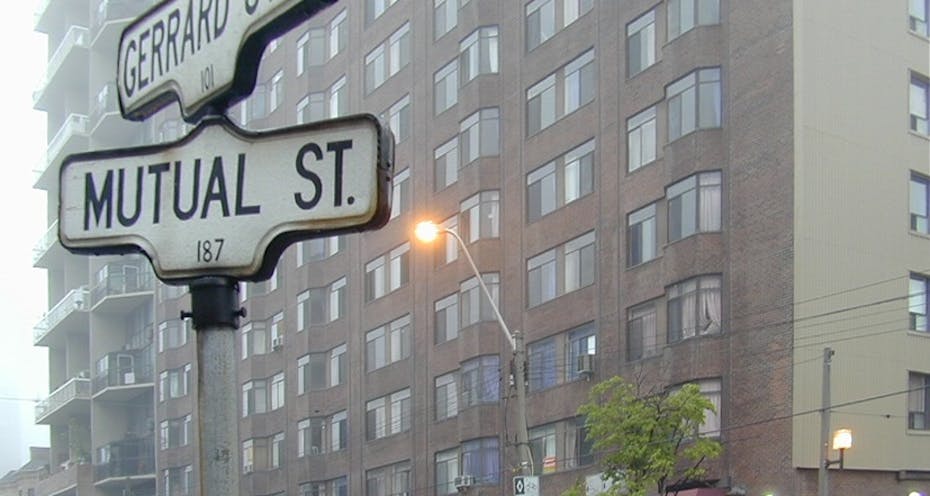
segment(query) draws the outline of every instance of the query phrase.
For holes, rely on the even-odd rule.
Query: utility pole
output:
[[[517,447],[521,462],[519,473],[523,475],[532,475],[534,471],[533,461],[531,451],[529,446],[526,405],[526,393],[527,389],[526,380],[526,351],[524,337],[521,331],[517,330],[513,332],[515,380],[517,407]]]
[[[820,429],[820,449],[818,459],[818,496],[829,496],[829,476],[828,469],[829,451],[831,392],[830,384],[831,366],[831,361],[832,357],[836,352],[828,347],[824,348],[823,359],[822,388],[820,418],[821,422]]]

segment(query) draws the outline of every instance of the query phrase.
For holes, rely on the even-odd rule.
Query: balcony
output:
[[[145,350],[139,350],[112,352],[101,358],[97,363],[96,374],[93,379],[93,399],[114,402],[127,402],[142,394],[153,394],[153,381],[154,377],[150,347]]]
[[[62,465],[62,469],[52,473],[44,479],[40,480],[35,490],[39,494],[51,496],[76,496],[79,494],[90,494],[92,489],[91,485],[93,481],[93,468],[91,464],[87,463],[73,463],[70,461]]]
[[[141,437],[129,437],[97,448],[94,469],[94,480],[97,487],[103,489],[122,489],[132,484],[154,484],[155,476],[155,448],[152,434]]]
[[[71,26],[54,52],[47,62],[46,77],[40,88],[33,95],[33,106],[38,110],[47,111],[50,103],[49,97],[74,87],[76,80],[79,75],[87,73],[89,65],[89,33],[87,27]]]
[[[116,84],[111,82],[102,87],[98,93],[90,114],[89,123],[92,128],[90,133],[96,141],[111,143],[113,147],[124,147],[137,141],[136,135],[140,134],[143,124],[124,120],[119,107],[117,88]]]
[[[112,263],[101,268],[97,275],[97,284],[91,291],[93,310],[111,314],[124,314],[151,300],[154,288],[154,275],[146,260],[145,265],[139,264]]]
[[[81,287],[72,290],[67,294],[53,307],[47,311],[45,315],[34,328],[34,346],[59,346],[64,344],[67,335],[77,333],[88,333],[89,325],[88,311],[89,305],[89,293],[87,287]]]
[[[141,2],[137,0],[100,0],[92,16],[91,22],[92,46],[97,47],[116,47],[122,31],[130,21],[134,19],[145,8],[152,6],[150,1]]]
[[[88,146],[88,123],[89,119],[86,115],[71,113],[66,119],[53,138],[49,141],[44,168],[40,172],[35,186],[47,191],[57,189],[59,165],[65,155],[85,150]]]
[[[49,395],[46,399],[41,401],[36,405],[35,416],[35,423],[49,425],[66,425],[70,417],[78,415],[89,415],[90,411],[89,404],[91,393],[91,382],[89,378],[83,377],[73,377]]]
[[[63,262],[65,257],[68,253],[59,242],[58,233],[58,220],[56,219],[33,247],[33,266],[37,268],[44,268],[46,269],[60,266]]]

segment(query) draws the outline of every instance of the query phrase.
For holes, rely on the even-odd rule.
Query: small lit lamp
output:
[[[839,429],[834,432],[832,443],[832,448],[839,451],[840,455],[838,460],[824,460],[825,466],[829,468],[831,465],[838,464],[841,471],[844,467],[844,458],[845,450],[850,448],[852,445],[852,433],[850,429]]]

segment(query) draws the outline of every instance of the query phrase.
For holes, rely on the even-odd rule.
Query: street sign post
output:
[[[336,0],[193,0],[167,0],[159,3],[125,28],[120,40],[117,64],[117,82],[120,106],[124,117],[140,121],[176,99],[180,102],[182,114],[188,122],[197,122],[211,106],[221,111],[253,91],[262,50],[269,41],[312,16]]]
[[[380,228],[388,220],[390,211],[390,182],[393,171],[393,139],[388,128],[372,115],[361,115],[258,133],[245,132],[223,117],[208,118],[184,139],[170,144],[71,155],[65,159],[60,172],[59,234],[62,245],[74,252],[98,254],[143,251],[150,259],[159,279],[180,283],[203,275],[261,281],[271,275],[281,252],[293,241],[315,235]]]

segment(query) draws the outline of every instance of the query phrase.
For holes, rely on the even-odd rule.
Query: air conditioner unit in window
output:
[[[284,342],[284,336],[282,335],[276,337],[272,339],[272,347],[274,350],[278,350],[283,348]]]
[[[580,376],[586,379],[590,379],[594,373],[594,359],[595,355],[591,354],[585,354],[577,356],[576,367],[576,373]]]
[[[466,490],[471,486],[475,485],[475,480],[474,476],[470,475],[462,475],[454,477],[454,484],[457,490],[461,492]]]

